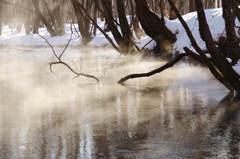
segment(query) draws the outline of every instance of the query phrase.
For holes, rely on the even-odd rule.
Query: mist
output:
[[[231,139],[235,133],[230,133],[219,137],[217,131],[222,129],[218,127],[225,115],[225,110],[217,107],[227,93],[224,87],[214,79],[206,68],[194,65],[188,62],[182,62],[171,68],[151,77],[129,80],[123,85],[116,84],[118,80],[129,74],[147,72],[163,65],[165,61],[143,60],[139,57],[120,56],[116,51],[109,49],[77,49],[71,48],[67,50],[63,57],[73,68],[100,78],[100,83],[85,77],[73,78],[74,74],[62,65],[54,65],[53,70],[58,76],[50,72],[48,63],[56,60],[49,48],[29,48],[27,53],[25,48],[1,49],[0,64],[1,75],[0,80],[1,93],[0,104],[0,158],[121,158],[156,158],[181,157],[210,156],[214,154],[219,156],[226,155],[235,155],[239,152],[228,151],[233,145]],[[234,132],[240,130],[234,121],[226,129],[230,129]],[[55,52],[60,53],[63,48],[57,48]],[[222,140],[226,144],[217,144]],[[207,145],[215,145],[210,147]]]

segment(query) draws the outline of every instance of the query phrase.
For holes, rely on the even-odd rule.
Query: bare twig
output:
[[[52,62],[48,64],[50,65],[50,71],[57,76],[59,76],[59,75],[55,73],[52,69],[52,65],[55,64],[59,64],[61,62]]]
[[[66,50],[70,43],[70,42],[72,39],[73,32],[72,27],[73,24],[72,23],[70,29],[71,27],[71,32],[70,39],[69,39],[67,44],[62,52],[59,57],[59,59],[60,59]]]
[[[141,51],[149,44],[155,39],[152,39],[144,45],[141,49]]]
[[[101,81],[99,79],[92,75],[85,74],[83,73],[79,73],[77,72],[73,69],[66,63],[62,61],[58,61],[60,62],[52,62],[51,61],[50,66],[54,64],[62,64],[66,66],[70,71],[77,75],[75,78],[80,77],[78,76],[82,76],[92,78],[96,80],[97,82]]]
[[[56,62],[51,62],[49,63],[50,67],[50,71],[54,74],[58,76],[52,69],[52,66],[56,64],[61,64],[66,66],[69,70],[75,74],[77,75],[72,79],[78,78],[76,77],[82,76],[95,79],[98,83],[100,80],[98,78],[92,75],[87,74],[75,71],[75,70],[66,63],[61,60],[62,55],[64,54],[69,45],[72,38],[73,33],[72,29],[72,25],[71,27],[71,35],[69,40],[67,44],[59,56],[56,53],[53,47],[48,41],[48,40],[39,34],[38,35],[45,40],[50,47],[51,47],[52,51],[54,54],[54,56],[59,60]]]
[[[60,60],[55,51],[53,47],[48,41],[46,38],[39,34],[38,34],[41,38],[45,40],[47,44],[51,47],[52,51],[53,52],[55,57]]]

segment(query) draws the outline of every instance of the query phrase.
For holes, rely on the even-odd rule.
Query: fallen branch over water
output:
[[[86,74],[79,71],[79,72],[74,70],[73,68],[66,63],[61,60],[62,55],[64,54],[66,50],[69,45],[70,42],[72,38],[73,33],[72,29],[72,25],[71,27],[71,30],[72,32],[69,40],[67,44],[63,50],[60,55],[57,55],[52,45],[48,42],[46,38],[45,38],[39,34],[37,34],[47,42],[47,43],[51,48],[54,55],[54,56],[59,60],[55,62],[51,62],[49,63],[50,67],[50,71],[54,74],[57,75],[57,74],[53,72],[52,67],[52,65],[59,64],[65,65],[68,69],[76,75],[73,79],[78,78],[76,77],[82,76],[95,79],[98,83],[100,80],[98,78],[92,75]]]
[[[157,73],[159,73],[170,67],[171,67],[179,61],[184,57],[188,55],[187,53],[184,53],[177,55],[174,59],[162,66],[149,72],[145,73],[135,74],[131,74],[125,77],[118,81],[119,84],[123,84],[126,81],[130,79],[138,78],[143,77],[148,77],[153,75]]]

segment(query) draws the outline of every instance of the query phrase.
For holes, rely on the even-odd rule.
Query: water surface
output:
[[[49,48],[29,48],[28,52],[14,48],[10,49],[1,49],[0,58],[0,90],[1,94],[0,101],[0,157],[5,159],[12,158],[16,159],[37,158],[65,158],[69,159],[74,158],[84,159],[97,158],[206,158],[240,158],[240,119],[239,102],[233,101],[225,88],[214,79],[205,68],[187,63],[181,63],[160,74],[147,78],[128,80],[124,86],[115,83],[121,78],[131,73],[146,72],[160,66],[165,62],[142,61],[135,57],[119,57],[114,50],[98,49],[91,50],[83,49],[68,49],[63,59],[82,72],[92,74],[100,78],[101,82],[95,84],[94,80],[82,77],[72,80],[74,76],[68,69],[60,65],[54,66],[53,70],[59,77],[50,72],[48,63],[56,60]],[[57,53],[61,52],[62,48],[56,48]]]

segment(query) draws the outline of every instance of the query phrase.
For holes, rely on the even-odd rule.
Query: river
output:
[[[118,80],[127,75],[133,73],[146,72],[163,65],[164,61],[144,61],[137,57],[129,57],[119,56],[115,51],[102,48],[86,49],[68,48],[62,58],[74,68],[86,73],[93,74],[102,81],[97,83],[92,79],[81,77],[73,79],[74,75],[63,65],[54,65],[53,70],[59,77],[50,72],[48,63],[56,60],[50,48],[1,48],[0,57],[0,90],[1,94],[0,101],[0,159],[56,159],[60,158],[65,159],[77,158],[82,159],[100,158],[104,159],[133,158],[147,159],[170,158],[240,158],[240,102],[232,100],[226,89],[212,77],[207,69],[189,62],[181,62],[174,67],[148,78],[135,79],[127,81],[124,85],[116,84]],[[60,55],[62,48],[56,48],[56,53]]]

